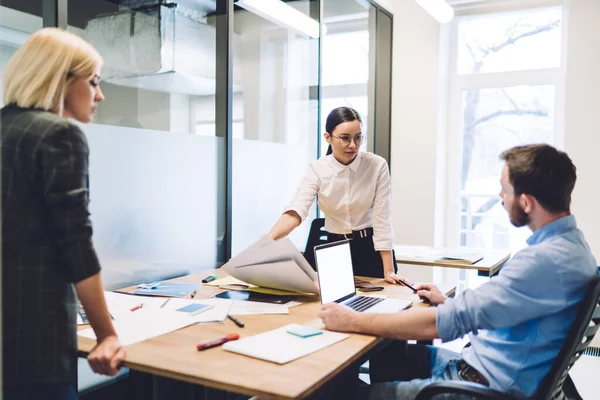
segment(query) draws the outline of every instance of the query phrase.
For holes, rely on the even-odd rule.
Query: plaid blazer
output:
[[[41,383],[76,383],[77,364],[76,313],[76,299],[73,284],[100,272],[100,265],[91,241],[92,229],[89,217],[88,146],[83,132],[74,124],[50,112],[9,105],[0,110],[2,213],[2,304],[3,375],[5,386]]]

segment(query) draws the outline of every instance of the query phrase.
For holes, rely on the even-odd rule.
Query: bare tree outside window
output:
[[[501,165],[498,155],[504,149],[519,144],[547,142],[552,143],[554,139],[554,121],[555,85],[551,83],[546,84],[510,86],[506,87],[484,87],[462,88],[462,163],[460,167],[461,214],[460,229],[460,244],[464,246],[509,248],[508,230],[500,203],[498,177]],[[556,68],[560,66],[561,20],[561,9],[550,9],[541,11],[464,19],[459,22],[458,33],[457,72],[462,76],[490,74],[510,74],[516,71]]]

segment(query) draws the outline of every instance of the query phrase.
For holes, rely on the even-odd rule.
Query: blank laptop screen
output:
[[[350,246],[347,242],[342,244],[316,249],[315,255],[318,274],[321,298],[323,304],[334,302],[339,299],[350,294],[355,294],[355,289]]]

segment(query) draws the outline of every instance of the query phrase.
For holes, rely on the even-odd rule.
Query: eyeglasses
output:
[[[363,135],[357,135],[353,137],[347,135],[338,137],[339,136],[331,135],[332,136],[337,139],[341,141],[345,146],[350,146],[352,139],[356,145],[360,146],[363,139]]]

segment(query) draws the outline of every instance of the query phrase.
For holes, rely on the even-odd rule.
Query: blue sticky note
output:
[[[305,326],[301,325],[302,326],[293,326],[288,328],[287,331],[289,333],[302,338],[307,338],[313,336],[319,335],[323,333],[323,331],[309,326]]]

